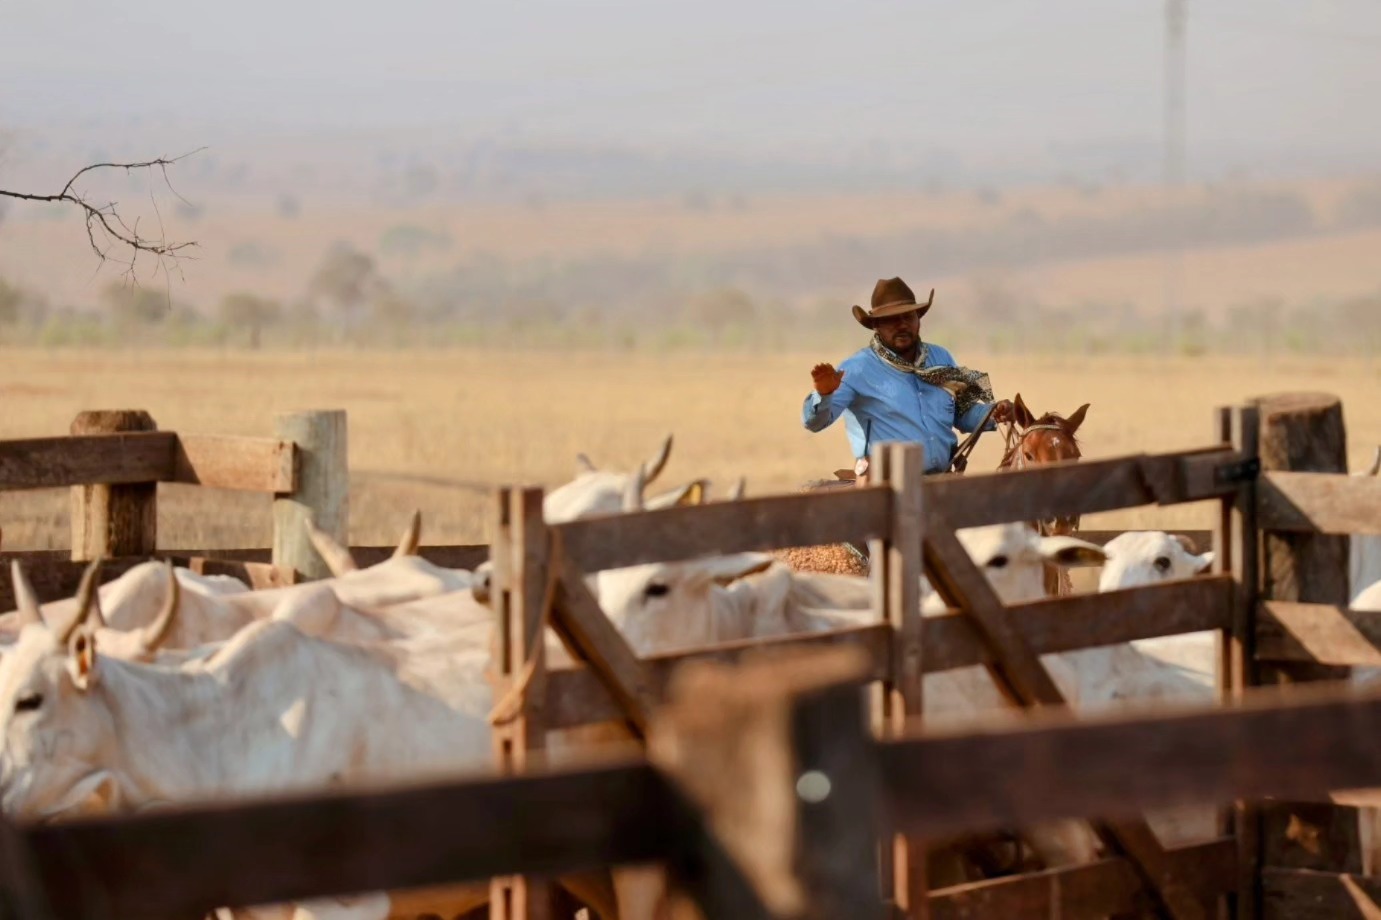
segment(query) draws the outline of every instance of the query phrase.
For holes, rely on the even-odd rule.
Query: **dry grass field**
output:
[[[789,491],[850,461],[842,426],[814,436],[800,428],[798,414],[813,362],[843,356],[810,354],[728,355],[460,351],[271,353],[160,351],[136,352],[0,351],[0,439],[63,434],[76,411],[97,408],[145,408],[165,430],[267,436],[276,412],[305,408],[343,408],[349,411],[353,542],[389,543],[414,508],[423,509],[427,543],[478,542],[487,539],[487,493],[499,483],[557,485],[571,477],[580,450],[609,467],[628,468],[654,451],[664,433],[675,433],[676,443],[664,482],[707,476],[722,493],[740,474],[747,477],[749,495]],[[1083,434],[1087,458],[1208,444],[1212,407],[1282,390],[1318,390],[1340,395],[1347,409],[1352,465],[1361,465],[1381,438],[1381,360],[1341,362],[1319,358],[1261,361],[1220,358],[1156,360],[1127,357],[1056,360],[960,355],[961,360],[989,371],[1000,392],[1021,391],[1033,408],[1071,411],[1083,402],[1093,403]],[[267,546],[271,535],[267,497],[172,486],[160,495],[160,544],[166,547]],[[66,493],[0,493],[0,524],[7,549],[64,547],[68,538]],[[1207,507],[1141,510],[1086,520],[1086,526],[1208,526]],[[999,438],[987,437],[970,469],[994,467]]]

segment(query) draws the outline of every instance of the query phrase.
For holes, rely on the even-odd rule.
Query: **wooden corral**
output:
[[[1010,473],[922,479],[919,448],[884,444],[876,458],[877,484],[858,489],[747,500],[545,525],[539,489],[502,489],[497,496],[491,599],[499,635],[496,696],[511,690],[516,708],[494,731],[501,776],[428,787],[248,803],[13,829],[0,832],[0,865],[10,912],[23,917],[187,917],[214,907],[493,877],[492,917],[550,917],[545,880],[564,870],[653,861],[665,863],[684,901],[709,918],[1221,916],[1259,918],[1370,916],[1381,909],[1381,881],[1363,876],[1355,822],[1329,791],[1381,786],[1381,694],[1294,685],[1380,660],[1381,614],[1347,610],[1346,533],[1381,533],[1381,497],[1374,482],[1340,475],[1341,407],[1326,397],[1286,397],[1221,412],[1206,450],[1126,457]],[[583,577],[603,568],[842,541],[869,543],[877,624],[828,634],[735,643],[640,659],[610,625]],[[1214,575],[1165,586],[1004,606],[954,534],[967,526],[1208,500],[1220,503]],[[1223,635],[1221,708],[1075,719],[1039,658],[1040,654],[1213,629]],[[1087,865],[931,890],[924,873],[926,841],[1068,817],[1093,817],[1109,858]],[[1039,711],[1003,730],[928,733],[922,719],[922,674],[984,664],[1011,700]],[[649,757],[555,773],[537,768],[547,731],[613,720],[648,743]],[[28,480],[43,485],[135,484],[178,475],[176,436],[154,433],[93,436],[141,439],[125,450],[121,478],[110,480],[94,464]],[[1139,816],[1149,809],[1203,802],[1225,804],[1223,836],[1202,845],[1165,850]],[[581,665],[548,668],[541,636],[551,626]],[[923,571],[952,612],[921,619],[918,593]]]

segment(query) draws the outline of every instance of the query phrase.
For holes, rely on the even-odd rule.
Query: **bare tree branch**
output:
[[[197,247],[196,241],[173,242],[167,239],[161,215],[150,182],[150,195],[159,224],[159,234],[156,238],[140,235],[138,218],[131,227],[118,212],[116,203],[95,204],[75,185],[85,174],[102,169],[123,169],[127,173],[136,169],[159,170],[169,191],[181,201],[187,203],[185,198],[173,188],[168,176],[168,167],[205,149],[204,147],[175,157],[161,158],[138,162],[115,162],[91,164],[77,171],[57,194],[37,194],[0,189],[0,196],[24,201],[69,203],[75,205],[84,213],[86,230],[90,246],[101,262],[113,261],[126,266],[126,274],[133,280],[136,263],[141,252],[154,256],[166,275],[169,269],[165,261],[191,257],[188,251]],[[112,257],[111,250],[120,245],[128,248],[130,255],[128,262]]]

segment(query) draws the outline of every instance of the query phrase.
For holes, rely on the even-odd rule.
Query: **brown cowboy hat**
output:
[[[888,279],[881,279],[877,281],[872,295],[871,310],[865,312],[859,305],[852,306],[853,317],[862,325],[871,329],[875,320],[916,311],[922,318],[933,304],[934,291],[932,287],[927,303],[921,304],[917,303],[913,292],[905,282],[898,277]]]

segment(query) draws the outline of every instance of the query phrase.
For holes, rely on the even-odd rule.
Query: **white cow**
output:
[[[321,582],[260,591],[231,591],[232,586],[221,577],[200,576],[178,569],[178,584],[189,589],[180,593],[179,609],[161,645],[169,649],[191,649],[211,642],[227,640],[247,624],[270,617],[281,606],[316,593]],[[471,573],[437,566],[415,555],[421,521],[415,514],[391,559],[364,569],[346,571],[330,582],[336,596],[345,603],[367,608],[381,608],[419,598],[470,589]],[[96,613],[112,629],[135,632],[150,625],[157,612],[165,606],[170,586],[160,563],[146,562],[101,587]],[[62,620],[71,619],[77,608],[77,600],[70,599],[45,605],[45,616]],[[337,544],[308,524],[309,534],[323,555],[342,551]],[[20,621],[18,612],[0,616],[0,636],[13,641]]]
[[[654,510],[690,503],[700,503],[706,484],[705,480],[696,480],[669,492],[650,498],[645,497],[645,488],[656,480],[665,468],[674,440],[668,434],[656,455],[632,473],[620,473],[598,469],[585,454],[578,455],[578,470],[575,479],[544,496],[543,516],[546,523],[563,523],[582,518],[615,514],[635,510]]]
[[[871,588],[866,577],[796,572],[772,556],[759,553],[740,554],[672,563],[658,563],[601,572],[595,578],[596,592],[606,612],[640,656],[730,640],[834,629],[871,621]],[[1105,557],[1099,547],[1067,537],[1042,537],[1022,523],[960,531],[959,539],[1007,603],[1043,597],[1045,563],[1067,566],[1100,564]],[[926,716],[957,717],[1002,707],[1005,701],[983,668],[972,668],[927,675],[925,681]],[[1093,834],[1075,822],[1057,822],[1032,831],[1033,844],[1050,866],[1093,860],[1098,850]],[[945,609],[938,599],[927,599],[925,609],[930,615]]]
[[[488,612],[471,601],[471,617],[457,617],[457,628],[370,646],[335,643],[304,635],[289,622],[255,621],[209,655],[178,658],[175,666],[120,660],[99,652],[105,632],[86,617],[51,629],[38,621],[37,607],[26,601],[20,638],[0,664],[0,802],[9,815],[44,818],[267,793],[453,775],[456,770],[483,769],[491,763]],[[388,914],[389,898],[379,895],[308,905],[313,916],[382,918]],[[487,885],[477,885],[470,906],[449,899],[447,909],[463,910],[487,900]]]

